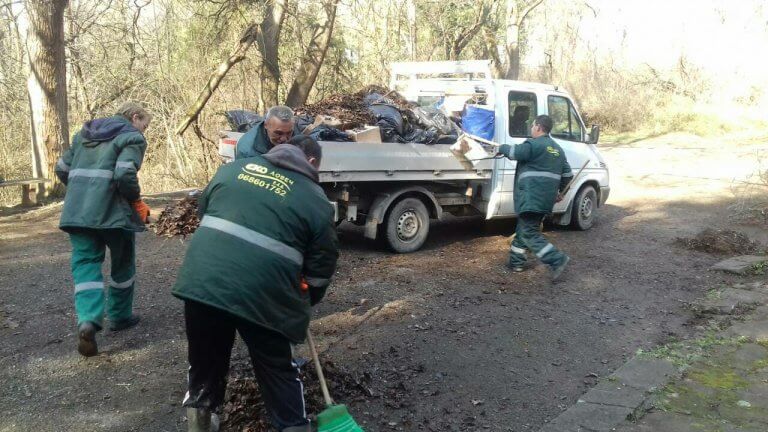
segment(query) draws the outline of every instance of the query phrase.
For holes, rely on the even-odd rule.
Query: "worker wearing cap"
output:
[[[279,431],[292,432],[309,431],[299,370],[292,357],[292,345],[305,340],[310,319],[311,307],[322,299],[334,273],[338,254],[336,233],[333,218],[334,212],[317,180],[322,148],[314,139],[300,134],[285,144],[276,145],[265,155],[236,160],[220,168],[199,199],[200,226],[193,236],[173,290],[174,295],[184,300],[189,363],[188,388],[183,404],[187,409],[189,431],[216,431],[217,417],[211,414],[223,401],[230,358],[236,332],[240,334],[248,348],[264,402],[274,425]]]
[[[554,204],[562,199],[561,192],[573,177],[572,171],[563,150],[549,135],[553,125],[551,117],[541,114],[534,121],[531,128],[531,137],[520,144],[514,145],[505,144],[500,146],[499,153],[517,162],[513,197],[517,222],[516,234],[511,246],[507,266],[515,272],[522,272],[525,268],[527,251],[531,251],[550,268],[553,280],[558,280],[570,259],[567,255],[561,252],[543,236],[540,229],[543,218],[552,212]]]
[[[252,128],[241,137],[236,144],[235,155],[235,159],[240,159],[265,154],[273,147],[277,145],[286,143],[293,136],[295,124],[294,114],[292,109],[286,106],[273,106],[268,111],[263,121],[255,123]]]
[[[101,269],[107,247],[110,251],[111,272],[106,293],[106,314],[110,322],[110,330],[117,331],[129,328],[138,323],[139,317],[132,312],[135,278],[135,232],[143,230],[149,215],[149,209],[140,198],[140,189],[137,173],[141,167],[146,147],[145,133],[152,116],[137,102],[125,102],[114,116],[90,120],[74,135],[71,146],[56,163],[55,172],[67,189],[60,220],[60,228],[69,234],[72,247],[71,267],[74,281],[74,297],[78,326],[78,351],[84,356],[92,356],[98,353],[95,335],[102,328],[105,311],[105,290]]]

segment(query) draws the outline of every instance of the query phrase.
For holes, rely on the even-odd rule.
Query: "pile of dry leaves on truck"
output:
[[[295,133],[308,134],[321,141],[352,141],[350,130],[368,127],[379,127],[382,142],[409,142],[431,144],[456,142],[460,127],[439,108],[415,106],[398,93],[381,86],[370,85],[356,92],[334,94],[314,103],[295,108],[296,120]],[[236,131],[245,132],[263,118],[257,114],[246,110],[233,110],[226,113],[231,128]]]

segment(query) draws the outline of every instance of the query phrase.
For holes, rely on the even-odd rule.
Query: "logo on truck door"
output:
[[[243,172],[238,175],[237,179],[274,193],[279,196],[285,197],[290,190],[294,182],[291,178],[261,165],[253,163],[249,163],[242,168]]]

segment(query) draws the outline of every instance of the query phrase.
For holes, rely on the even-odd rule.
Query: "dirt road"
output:
[[[622,145],[604,145],[603,151],[611,170],[612,193],[597,225],[589,232],[558,230],[547,232],[552,241],[574,258],[564,282],[551,286],[541,266],[522,274],[511,274],[502,266],[513,224],[454,219],[435,224],[425,249],[411,255],[391,255],[364,239],[356,227],[341,226],[342,256],[336,280],[313,325],[325,357],[371,384],[375,396],[349,401],[355,416],[368,430],[493,431],[535,431],[640,348],[649,348],[669,339],[684,337],[697,329],[685,304],[730,278],[707,270],[719,257],[683,249],[673,243],[676,236],[692,236],[705,227],[734,227],[728,219],[728,206],[733,203],[732,179],[743,179],[757,167],[754,154],[768,139],[702,139],[690,136],[665,136]],[[144,317],[138,328],[122,333],[101,332],[99,336],[101,356],[83,360],[74,350],[74,317],[67,237],[56,229],[58,211],[56,207],[0,219],[0,431],[169,431],[186,430],[180,403],[185,388],[186,362],[181,303],[169,294],[186,247],[183,242],[146,233],[139,236],[137,311]],[[233,363],[241,365],[244,359],[241,346]],[[764,242],[757,230],[742,229]],[[298,355],[309,356],[303,346]]]

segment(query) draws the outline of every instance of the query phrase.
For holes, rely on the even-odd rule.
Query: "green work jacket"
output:
[[[299,148],[289,144],[275,146],[268,154],[234,161],[220,168],[199,199],[200,227],[193,235],[172,293],[179,298],[201,302],[282,334],[294,343],[303,342],[310,319],[311,307],[323,297],[335,270],[338,248],[332,207],[317,182],[317,172],[308,162]],[[310,288],[305,291],[299,285],[303,275]]]
[[[65,198],[60,220],[60,228],[66,231],[79,228],[106,229],[122,229],[132,231],[143,231],[145,227],[139,216],[133,209],[130,203],[140,198],[140,188],[137,174],[141,167],[146,147],[144,135],[122,116],[113,117],[96,119],[86,123],[81,130],[74,135],[71,146],[58,161],[55,168],[56,175],[67,187]]]
[[[520,144],[511,146],[504,146],[501,152],[509,158],[517,161],[513,199],[516,213],[519,214],[527,212],[547,214],[552,212],[558,192],[564,188],[573,175],[563,149],[548,135],[544,135],[537,138],[530,138]]]
[[[264,127],[264,121],[256,123],[240,138],[236,144],[235,153],[235,159],[242,159],[262,155],[268,152],[273,146],[269,139],[266,131]]]

